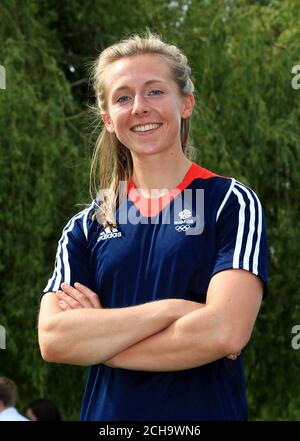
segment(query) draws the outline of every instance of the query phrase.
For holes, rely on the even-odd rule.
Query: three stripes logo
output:
[[[115,227],[109,228],[111,227],[106,227],[100,234],[97,240],[97,242],[109,239],[117,238],[122,236],[122,233]]]

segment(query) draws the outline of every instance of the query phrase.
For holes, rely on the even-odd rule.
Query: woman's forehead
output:
[[[111,91],[123,87],[129,87],[138,83],[148,83],[156,81],[166,82],[170,81],[171,77],[170,68],[166,61],[158,54],[140,54],[128,57],[124,57],[112,63],[105,72],[106,88]]]

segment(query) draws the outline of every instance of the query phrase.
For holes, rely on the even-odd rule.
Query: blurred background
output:
[[[6,331],[6,349],[0,349],[0,375],[6,375],[16,381],[19,391],[18,409],[24,411],[28,402],[43,396],[51,397],[58,405],[64,419],[78,419],[86,372],[86,368],[44,363],[38,348],[36,326],[41,292],[52,272],[57,243],[62,229],[71,215],[80,210],[78,204],[89,203],[89,162],[96,134],[88,107],[94,104],[93,92],[89,82],[90,64],[101,50],[125,36],[148,29],[159,34],[166,40],[179,46],[188,57],[192,68],[197,104],[192,120],[192,134],[190,143],[194,146],[198,163],[220,174],[234,177],[255,189],[264,207],[268,230],[270,278],[269,295],[262,307],[251,343],[245,350],[246,376],[251,420],[300,419],[300,351],[292,347],[292,327],[300,323],[300,261],[299,257],[300,219],[300,77],[295,66],[300,65],[300,0],[150,0],[65,0],[2,0],[0,6],[0,65],[4,66],[6,74],[5,89],[3,75],[0,97],[0,324]]]

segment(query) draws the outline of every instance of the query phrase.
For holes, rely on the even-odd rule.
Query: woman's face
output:
[[[158,55],[152,54],[145,54],[125,57],[111,64],[108,68],[105,75],[105,89],[107,101],[107,112],[101,116],[109,133],[115,133],[120,142],[130,150],[133,156],[139,156],[157,154],[176,149],[182,152],[180,137],[181,118],[187,118],[191,115],[194,104],[194,99],[193,95],[182,96],[176,83],[171,76],[170,69],[166,61]]]

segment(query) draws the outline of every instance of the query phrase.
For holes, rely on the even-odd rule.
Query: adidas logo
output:
[[[123,236],[122,235],[122,234],[118,229],[114,227],[112,228],[106,227],[104,231],[100,233],[99,238],[98,236],[97,242],[103,240],[115,238]]]

